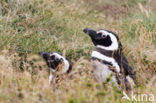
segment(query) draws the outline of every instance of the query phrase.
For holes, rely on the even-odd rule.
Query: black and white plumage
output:
[[[57,71],[57,69],[59,66],[59,65],[63,64],[63,66],[61,66],[61,71],[58,71],[62,73],[60,74],[69,73],[70,72],[72,68],[72,64],[69,58],[66,58],[60,54],[56,52],[48,53],[41,51],[43,52],[39,52],[39,56],[40,54],[46,62],[46,63],[50,69],[49,83],[50,85],[53,78],[53,73]]]
[[[116,74],[111,77],[114,82],[117,86],[121,84],[121,78],[124,82],[125,88],[130,88],[132,87],[128,85],[129,84],[134,84],[136,80],[136,78],[131,67],[128,63],[127,59],[126,58],[122,52],[122,47],[121,42],[120,42],[118,37],[114,32],[102,29],[101,29],[97,31],[89,29],[83,29],[84,33],[88,34],[90,37],[92,41],[95,46],[94,50],[92,52],[91,56],[91,60],[93,67],[93,72],[94,76],[97,81],[101,81],[104,82],[112,73]]]

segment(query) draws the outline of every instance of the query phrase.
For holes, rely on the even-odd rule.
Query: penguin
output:
[[[72,67],[72,65],[71,61],[67,56],[66,58],[59,53],[54,51],[55,52],[49,53],[42,51],[38,53],[40,54],[38,55],[42,56],[50,70],[49,83],[50,85],[52,81],[54,76],[53,74],[56,72],[60,72],[62,74],[68,73],[67,74],[71,71]],[[59,66],[62,65],[63,64],[63,66]]]
[[[104,82],[109,78],[111,78],[112,81],[115,85],[116,86],[122,89],[126,89],[128,91],[132,90],[132,86],[136,84],[136,77],[131,66],[129,64],[127,59],[124,55],[122,51],[122,45],[117,34],[111,31],[102,29],[96,31],[91,29],[86,28],[82,31],[85,33],[90,37],[95,47],[92,52],[91,55],[91,61],[93,69],[93,73],[96,81],[99,82]]]

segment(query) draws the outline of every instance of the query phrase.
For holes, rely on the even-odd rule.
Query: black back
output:
[[[72,62],[71,61],[67,56],[66,59],[69,63],[69,65],[70,65],[68,70],[67,73],[69,73],[72,69]]]

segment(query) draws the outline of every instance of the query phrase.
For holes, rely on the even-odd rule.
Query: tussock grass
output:
[[[124,48],[123,50],[134,70],[138,79],[139,85],[134,91],[137,93],[153,93],[156,97],[156,91],[155,93],[156,86],[155,82],[156,66],[156,22],[155,15],[149,5],[151,4],[145,0],[128,1],[122,2],[118,0],[115,2],[113,0],[100,2],[99,1],[96,6],[94,1],[66,0],[1,0],[0,3],[0,72],[0,102],[5,103],[20,102],[25,103],[29,102],[32,103],[36,102],[41,103],[45,102],[66,103],[126,103],[132,103],[135,101],[121,100],[121,95],[119,91],[107,84],[97,84],[94,80],[92,72],[92,67],[90,61],[90,55],[93,45],[90,40],[82,31],[85,27],[96,29],[104,28],[116,32],[119,36]],[[42,50],[49,52],[54,51],[61,52],[62,54],[71,58],[73,62],[73,69],[68,76],[63,76],[61,81],[54,86],[49,86],[48,81],[49,72],[45,62],[36,54]],[[108,13],[114,10],[118,10],[119,14],[110,14]],[[110,9],[111,7],[116,5],[115,9]],[[106,11],[102,9],[108,7]],[[118,6],[116,2],[121,3]],[[123,3],[125,7],[121,7]]]

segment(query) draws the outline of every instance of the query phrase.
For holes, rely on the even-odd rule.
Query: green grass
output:
[[[144,93],[152,93],[155,95],[156,84],[154,83],[156,71],[156,22],[155,15],[152,10],[149,12],[150,6],[147,0],[127,0],[123,2],[122,0],[113,1],[113,0],[108,1],[104,0],[102,3],[95,0],[91,1],[69,0],[21,0],[17,1],[13,0],[0,0],[0,73],[0,102],[5,103],[20,102],[24,103],[31,102],[29,103],[40,102],[48,102],[79,103],[134,103],[134,101],[121,100],[121,95],[119,91],[109,85],[99,85],[94,80],[90,60],[90,53],[94,47],[89,37],[83,33],[83,29],[87,27],[89,28],[98,29],[104,28],[116,32],[120,38],[124,48],[124,53],[133,67],[139,82],[139,86],[133,91]],[[48,85],[48,77],[49,75],[47,67],[44,61],[38,55],[38,51],[45,51],[49,52],[56,51],[62,53],[67,56],[70,57],[73,62],[73,69],[69,76],[57,85],[58,91],[53,91],[54,87]],[[113,11],[116,10],[117,14]],[[141,9],[139,5],[143,7]]]

